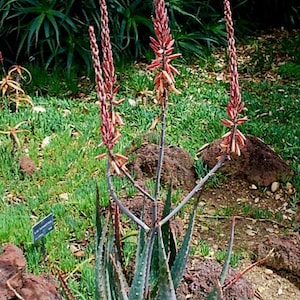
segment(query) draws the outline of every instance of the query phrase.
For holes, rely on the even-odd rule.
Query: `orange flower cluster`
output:
[[[226,23],[227,35],[228,39],[229,61],[230,83],[230,99],[227,106],[227,114],[230,119],[222,119],[221,122],[226,126],[232,129],[222,137],[223,139],[221,146],[222,146],[224,152],[229,153],[227,154],[234,153],[240,156],[240,148],[244,146],[246,138],[237,128],[237,126],[247,121],[247,117],[238,118],[238,114],[243,110],[245,104],[241,101],[241,97],[239,89],[236,52],[234,35],[234,31],[230,6],[229,0],[224,0],[224,11]]]
[[[175,87],[174,82],[175,84],[174,74],[179,74],[178,70],[170,64],[171,61],[181,56],[181,54],[172,54],[174,49],[173,45],[175,41],[172,37],[168,23],[169,21],[165,4],[164,0],[154,0],[155,16],[152,21],[153,21],[156,38],[150,37],[150,46],[155,54],[155,58],[148,67],[149,70],[160,69],[155,79],[155,88],[158,93],[158,101],[161,105],[165,90],[170,90],[176,93],[180,93]]]

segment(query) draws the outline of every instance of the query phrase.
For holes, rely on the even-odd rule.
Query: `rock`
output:
[[[278,182],[273,182],[271,185],[271,191],[274,193],[279,190],[280,186],[280,183]]]
[[[295,194],[296,191],[292,184],[289,182],[287,182],[286,185],[286,187],[285,187],[287,191],[288,194],[291,195]]]
[[[253,184],[248,188],[251,190],[257,190],[258,189],[256,185],[254,184]]]
[[[269,269],[265,269],[265,274],[270,275],[274,274],[273,273],[273,270]]]
[[[259,139],[253,136],[248,135],[246,141],[245,145],[241,150],[241,156],[231,155],[231,159],[226,161],[220,171],[225,174],[237,177],[244,177],[249,181],[262,186],[268,186],[274,182],[279,181],[285,181],[293,176],[293,174],[289,166],[268,146]],[[198,155],[210,168],[215,165],[221,153],[221,145],[222,139],[217,139],[198,153]]]
[[[275,200],[279,200],[283,197],[279,194],[276,194],[275,196]]]
[[[198,300],[205,299],[211,291],[213,287],[218,280],[222,269],[222,265],[216,261],[211,259],[207,259],[195,262],[193,260],[193,267],[189,266],[184,276],[184,279],[181,285],[187,285],[188,293],[193,295],[191,299],[196,299]],[[243,277],[234,284],[224,291],[224,300],[244,300],[253,299],[254,295],[254,292],[250,283]],[[228,282],[238,274],[234,269],[230,267],[228,273],[228,275],[225,281],[225,285]]]
[[[62,298],[58,291],[58,287],[54,280],[51,276],[43,275],[38,276],[25,273],[26,263],[22,250],[11,244],[9,244],[3,247],[3,252],[0,256],[0,300],[12,300],[18,298],[18,299],[43,300],[62,300]],[[19,296],[17,298],[16,294],[17,292]]]
[[[284,271],[288,272],[293,275],[299,277],[300,275],[300,239],[299,234],[291,234],[286,236],[282,235],[273,235],[269,236],[265,242],[261,243],[257,246],[257,252],[258,258],[262,258],[266,256],[273,248],[275,254],[268,259],[263,263],[269,268],[279,271]]]

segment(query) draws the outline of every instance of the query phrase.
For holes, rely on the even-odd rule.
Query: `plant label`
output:
[[[37,240],[38,240],[43,237],[49,232],[54,229],[54,221],[53,214],[51,213],[43,219],[37,223],[32,227],[33,239],[34,244]]]

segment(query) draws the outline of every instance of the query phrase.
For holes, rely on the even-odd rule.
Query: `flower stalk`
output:
[[[170,64],[171,61],[181,56],[181,54],[173,54],[173,50],[174,40],[170,32],[169,24],[169,20],[164,0],[154,0],[155,15],[152,19],[156,38],[150,37],[150,47],[154,52],[155,58],[147,68],[151,70],[157,70],[157,74],[154,81],[155,83],[155,89],[157,93],[157,102],[161,107],[161,114],[160,118],[161,130],[159,148],[159,153],[154,192],[154,196],[155,200],[153,204],[153,213],[152,218],[153,226],[157,221],[157,200],[159,192],[164,153],[165,127],[165,122],[169,91],[173,91],[179,94],[179,92],[175,87],[175,83],[174,74],[179,74],[178,70]]]
[[[240,155],[240,150],[245,144],[246,139],[240,130],[237,129],[237,126],[247,121],[247,117],[239,118],[239,115],[242,111],[244,107],[245,103],[241,101],[241,96],[239,88],[236,51],[234,35],[234,30],[231,11],[230,4],[229,0],[224,0],[224,13],[225,17],[227,34],[228,42],[229,62],[230,84],[230,99],[227,106],[227,114],[229,119],[222,119],[221,122],[228,127],[232,129],[222,137],[223,139],[221,146],[223,151],[229,154],[234,153]]]
[[[103,11],[101,20],[102,28],[102,39],[103,55],[103,63],[101,67],[99,56],[99,51],[93,26],[89,26],[90,44],[95,74],[96,90],[99,103],[99,108],[101,120],[101,126],[100,131],[102,139],[102,142],[106,147],[108,151],[110,163],[112,167],[118,175],[122,175],[120,169],[123,168],[128,158],[118,153],[114,154],[113,151],[114,145],[120,140],[121,135],[117,127],[124,124],[119,114],[114,111],[113,104],[120,104],[114,100],[117,90],[114,86],[116,81],[116,77],[114,73],[113,58],[110,43],[107,14],[105,7],[100,10]],[[102,153],[95,158],[100,159],[106,157],[106,153]],[[105,80],[102,78],[104,73]],[[100,2],[106,2],[101,0]]]

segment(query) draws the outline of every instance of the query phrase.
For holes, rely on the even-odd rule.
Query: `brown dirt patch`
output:
[[[25,273],[26,265],[25,259],[21,250],[14,245],[8,244],[3,248],[3,252],[0,256],[0,300],[26,299],[35,300],[61,300],[62,298],[59,293],[57,284],[51,276],[45,275],[36,276],[31,274]]]
[[[241,150],[241,155],[239,156],[232,154],[229,161],[228,159],[222,168],[222,172],[227,174],[245,178],[250,182],[253,182],[259,185],[268,186],[274,182],[283,180],[285,181],[292,177],[292,171],[289,166],[285,163],[273,149],[256,137],[247,135],[244,147]],[[222,149],[221,147],[222,139],[217,139],[199,153],[199,155],[208,165],[211,168],[217,163],[218,159],[222,154]]]
[[[162,175],[162,183],[166,185],[170,184],[172,182],[173,187],[181,188],[184,190],[190,190],[195,184],[196,179],[195,178],[194,162],[190,155],[186,151],[179,147],[171,146],[165,148],[165,152],[164,157]],[[159,146],[156,144],[145,143],[139,148],[135,150],[136,158],[134,162],[128,167],[136,174],[137,180],[149,178],[153,178],[156,173],[158,158]]]

